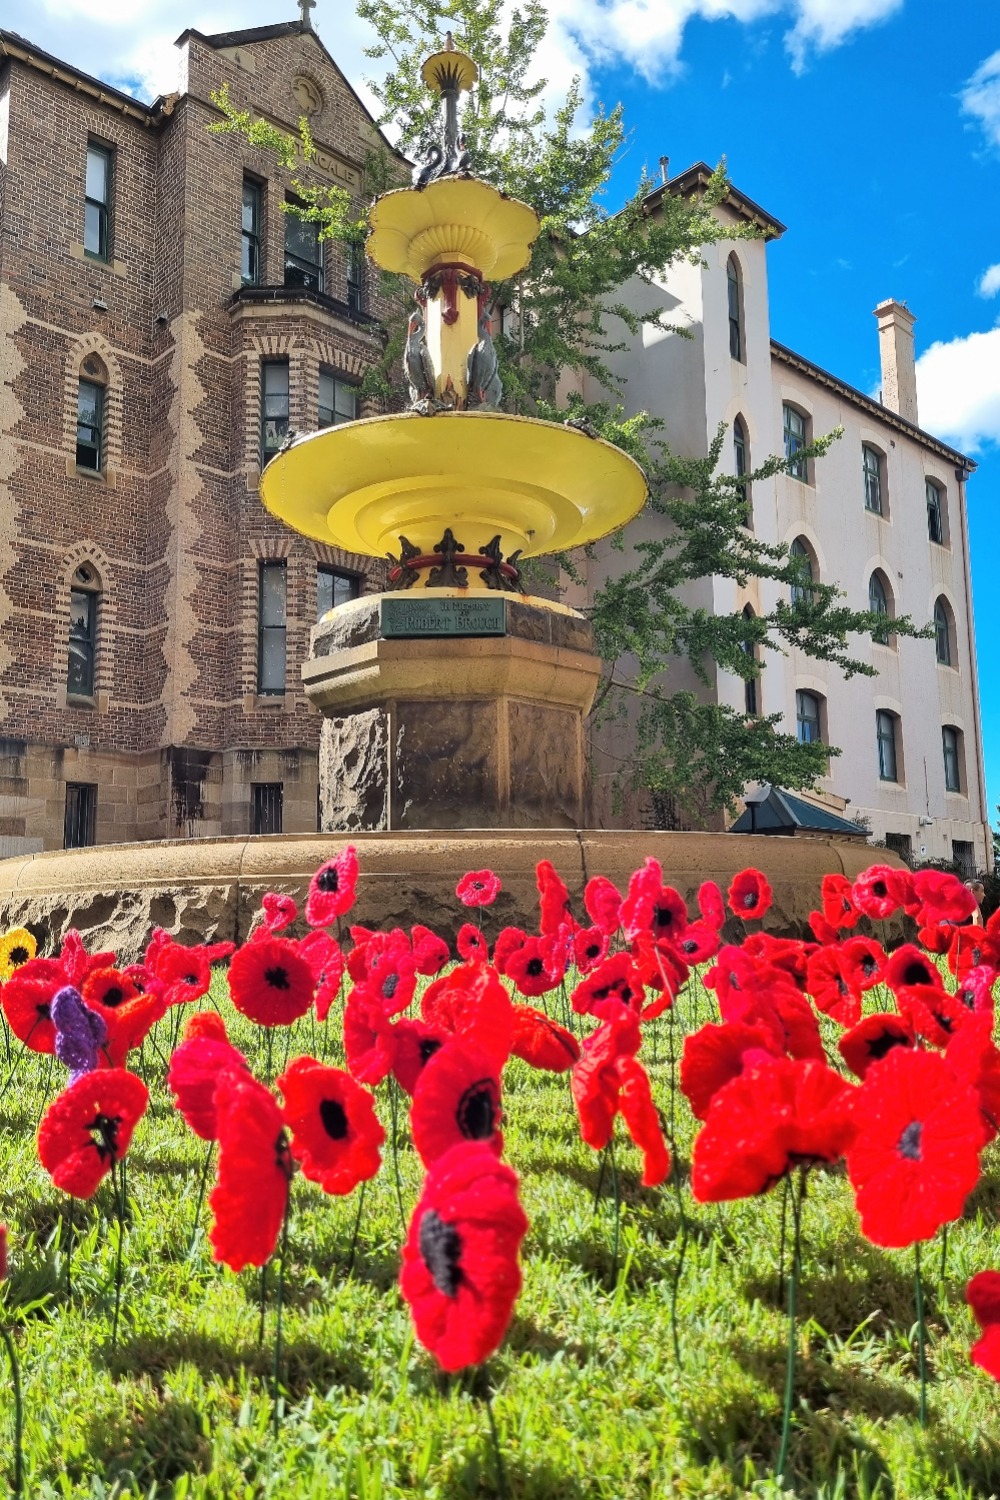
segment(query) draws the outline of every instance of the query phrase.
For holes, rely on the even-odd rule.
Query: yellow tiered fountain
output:
[[[479,77],[474,60],[453,48],[449,34],[445,49],[426,60],[421,76],[444,100],[444,140],[414,172],[414,186],[386,193],[372,206],[367,254],[378,266],[407,276],[417,285],[404,356],[410,409],[337,426],[297,439],[265,468],[259,489],[266,508],[298,532],[346,550],[390,559],[389,592],[340,606],[317,625],[304,675],[306,692],[325,714],[320,764],[322,823],[331,832],[382,828],[582,826],[587,821],[583,719],[592,703],[600,668],[586,620],[564,606],[523,593],[518,561],[594,541],[633,519],[646,501],[646,477],[628,455],[581,429],[503,412],[496,351],[491,338],[489,277],[504,281],[525,268],[540,225],[535,211],[474,176],[458,127],[458,99]]]

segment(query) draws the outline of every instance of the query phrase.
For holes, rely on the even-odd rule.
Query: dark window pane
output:
[[[242,245],[241,276],[244,284],[258,284],[261,279],[260,254],[261,188],[259,184],[249,179],[244,179],[242,202]]]
[[[108,233],[111,180],[111,152],[101,147],[90,145],[87,152],[85,196],[84,233],[84,249],[86,253],[105,260],[108,255]]]
[[[786,404],[783,408],[783,430],[785,457],[792,460],[806,445],[806,427],[805,420],[799,412]],[[790,475],[804,481],[808,478],[806,460],[799,460],[792,464]]]
[[[812,558],[805,545],[800,538],[796,538],[790,546],[790,556],[797,560],[801,573],[811,583],[813,578]],[[791,585],[791,599],[793,603],[809,603],[811,599],[811,593],[806,582]]]
[[[94,667],[96,648],[97,594],[75,589],[70,592],[70,622],[67,679],[67,692],[92,697],[94,690]]]
[[[322,566],[317,569],[317,619],[321,619],[330,610],[352,599],[359,597],[360,591],[360,580],[357,576],[340,572],[332,568]]]
[[[731,358],[742,360],[742,332],[740,310],[740,288],[738,271],[734,260],[731,256],[727,266],[728,286],[728,304],[730,347]]]
[[[797,736],[801,743],[812,743],[820,740],[820,707],[819,700],[813,693],[803,692],[796,692]]]
[[[865,504],[867,509],[873,513],[882,514],[881,465],[878,452],[866,446],[863,449],[863,461],[865,492]]]
[[[107,205],[109,180],[109,159],[107,151],[95,146],[88,148],[86,175],[86,197]]]
[[[365,300],[365,254],[362,246],[355,244],[349,244],[347,254],[347,301],[350,308],[355,311],[363,311]]]
[[[279,450],[288,434],[289,426],[289,370],[287,361],[265,361],[262,365],[262,400],[261,441],[262,459],[264,463]]]
[[[102,440],[104,389],[91,382],[80,380],[78,388],[78,408],[76,450],[76,462],[78,467],[99,471],[102,466]]]
[[[258,692],[263,695],[284,693],[286,684],[286,566],[283,560],[259,562],[258,647]]]
[[[254,834],[278,834],[282,833],[283,783],[270,783],[268,784],[254,784],[252,788],[252,817]]]
[[[872,573],[869,584],[869,611],[889,618],[888,598],[883,584],[878,574]],[[877,643],[885,645],[889,644],[890,632],[887,626],[885,629],[879,629],[874,632],[873,638]]]
[[[96,810],[97,786],[90,784],[67,783],[64,820],[64,847],[68,849],[93,846],[96,841]]]
[[[942,732],[943,740],[943,748],[946,790],[953,792],[961,792],[961,787],[959,744],[959,737],[957,731],[950,727],[945,727]]]
[[[106,211],[102,205],[89,202],[85,203],[84,248],[88,254],[101,258],[106,257]]]
[[[971,841],[953,840],[952,847],[953,858],[959,869],[960,876],[966,880],[972,879],[976,874],[974,845]]]
[[[934,618],[935,628],[936,656],[938,663],[951,666],[950,631],[947,613],[942,601],[938,600],[935,606]]]
[[[321,370],[319,380],[319,427],[323,428],[355,420],[357,413],[357,387],[351,383],[337,378],[330,371]]]
[[[324,290],[322,247],[319,240],[319,226],[313,222],[301,219],[290,213],[285,218],[285,285],[320,292]]]
[[[926,486],[926,493],[928,532],[929,540],[938,544],[943,544],[943,522],[940,492],[935,484],[928,482]]]
[[[895,726],[894,716],[886,711],[877,711],[877,735],[880,779],[893,782],[897,781]]]

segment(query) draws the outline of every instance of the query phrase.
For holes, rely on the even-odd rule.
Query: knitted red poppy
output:
[[[580,1056],[580,1046],[572,1033],[540,1011],[527,1005],[517,1004],[513,1007],[514,1024],[512,1054],[539,1069],[558,1073],[566,1071],[574,1065]]]
[[[742,951],[766,967],[778,970],[792,980],[796,987],[804,992],[807,986],[808,961],[817,950],[817,945],[793,939],[783,938],[758,930],[743,940]]]
[[[648,856],[642,867],[631,875],[627,892],[622,904],[620,916],[622,928],[626,938],[630,941],[642,932],[650,932],[653,923],[654,905],[663,886],[662,871],[659,861]]]
[[[967,971],[961,978],[955,992],[955,999],[968,1010],[979,1013],[994,1012],[993,988],[996,980],[996,971],[990,966],[984,965]]]
[[[693,965],[699,965],[708,961],[718,953],[720,946],[720,941],[717,930],[708,923],[704,920],[688,923],[677,943],[677,948],[686,963]]]
[[[219,1151],[217,1180],[208,1200],[215,1219],[209,1235],[215,1258],[237,1273],[247,1265],[262,1267],[274,1251],[286,1209],[293,1166],[280,1112],[271,1092],[251,1078],[234,1075],[227,1078],[216,1099]]]
[[[529,1225],[518,1199],[516,1174],[482,1145],[470,1141],[453,1147],[428,1173],[420,1199],[414,1211],[403,1250],[400,1283],[402,1295],[410,1305],[417,1336],[445,1370],[453,1371],[484,1362],[497,1348],[505,1335],[521,1285],[518,1250]]]
[[[885,966],[885,981],[896,993],[905,988],[924,987],[943,992],[944,986],[941,975],[936,965],[920,948],[908,943],[902,945],[892,953]]]
[[[620,913],[622,898],[616,886],[604,876],[594,876],[588,882],[584,891],[584,906],[594,925],[610,938],[620,926]]]
[[[568,889],[549,860],[541,860],[536,867],[536,882],[539,894],[540,910],[539,930],[544,937],[553,935],[566,923],[573,930],[577,925],[571,914]]]
[[[817,1008],[842,1025],[849,1027],[857,1024],[862,1015],[861,990],[853,982],[853,970],[847,966],[839,946],[824,947],[810,956],[807,968],[807,988]]]
[[[276,934],[291,926],[298,917],[298,907],[293,897],[284,893],[268,892],[262,897],[261,908],[261,923],[252,936],[258,939],[268,934]]]
[[[315,929],[298,942],[298,953],[307,961],[316,985],[316,1019],[322,1022],[326,1020],[334,1000],[338,997],[344,970],[343,954],[337,941],[321,929]]]
[[[899,1013],[909,1021],[918,1035],[935,1047],[944,1048],[972,1015],[953,995],[929,986],[918,985],[911,988],[901,987],[895,992]]]
[[[438,1032],[456,1036],[482,1047],[493,1059],[497,1069],[501,1069],[510,1053],[513,1031],[513,1008],[509,994],[492,966],[474,962],[459,966],[429,986],[421,998],[421,1015],[424,1021]]]
[[[450,961],[451,953],[447,942],[428,928],[417,923],[411,930],[411,948],[417,974],[427,977],[434,977]]]
[[[354,905],[359,868],[354,846],[347,846],[340,854],[323,864],[316,872],[310,882],[306,905],[306,920],[312,927],[325,927],[347,912]]]
[[[947,1067],[964,1083],[972,1087],[978,1098],[983,1126],[984,1145],[994,1140],[1000,1130],[1000,1054],[993,1040],[993,1017],[991,1012],[969,1013],[967,1019],[949,1041],[945,1053]]]
[[[722,1087],[742,1072],[745,1066],[761,1060],[760,1054],[781,1055],[773,1034],[762,1027],[733,1022],[722,1025],[706,1024],[685,1039],[680,1068],[680,1085],[697,1119],[705,1120],[712,1100]]]
[[[425,1165],[429,1165],[461,1141],[475,1141],[486,1145],[499,1156],[502,1150],[500,1088],[499,1071],[493,1058],[481,1048],[463,1039],[452,1038],[432,1055],[419,1075],[414,1089],[410,1120],[414,1146]]]
[[[953,928],[948,953],[949,970],[957,976],[982,965],[1000,967],[1000,946],[996,933],[990,934],[975,923],[965,926]]]
[[[456,939],[456,947],[460,958],[465,962],[475,958],[488,962],[489,954],[488,944],[480,928],[471,923],[464,923],[459,929]]]
[[[211,965],[234,951],[235,945],[230,943],[189,947],[176,942],[160,929],[147,948],[144,960],[146,966],[164,988],[168,1004],[180,1003],[199,998],[208,992],[211,982]]]
[[[51,1003],[57,991],[67,983],[62,966],[56,959],[34,958],[22,965],[3,986],[0,992],[0,1000],[6,1020],[12,1031],[30,1050],[41,1053],[53,1053],[55,1044],[55,1031],[50,1014]]]
[[[1000,1271],[987,1270],[977,1274],[970,1279],[966,1288],[966,1300],[982,1332],[982,1336],[970,1349],[970,1360],[995,1379],[1000,1382]]]
[[[79,990],[88,974],[94,969],[112,966],[116,963],[116,954],[109,951],[88,955],[79,932],[75,929],[70,929],[65,933],[57,960],[65,976],[63,983],[71,985]]]
[[[369,963],[364,987],[367,992],[377,998],[389,1016],[397,1015],[407,1009],[415,994],[417,974],[413,957],[408,945],[404,948],[395,944]]]
[[[174,1104],[192,1130],[202,1139],[213,1140],[218,1136],[216,1090],[232,1075],[249,1075],[249,1066],[243,1054],[229,1043],[221,1017],[212,1012],[192,1015],[185,1031],[185,1040],[172,1054],[167,1079],[168,1086],[175,1097]]]
[[[851,898],[860,913],[878,920],[884,920],[905,904],[911,893],[909,872],[903,872],[886,865],[873,865],[856,877],[852,887]]]
[[[308,962],[298,953],[296,944],[279,937],[269,937],[246,943],[233,956],[228,975],[230,994],[236,1008],[254,1022],[267,1027],[289,1025],[308,1011],[313,1002],[315,983]]]
[[[838,1050],[850,1069],[858,1078],[863,1079],[872,1065],[880,1061],[895,1047],[913,1048],[917,1043],[912,1024],[906,1017],[890,1013],[878,1013],[867,1017],[839,1038]]]
[[[960,923],[973,914],[977,908],[976,898],[971,889],[952,873],[931,869],[916,871],[912,877],[913,898],[921,905],[917,918],[920,925],[942,922]]]
[[[551,949],[544,939],[539,937],[527,937],[524,943],[507,956],[503,972],[513,981],[519,993],[529,998],[539,997],[555,988],[563,977],[563,969],[553,966]]]
[[[581,928],[574,934],[572,947],[573,961],[580,972],[585,975],[592,971],[607,955],[610,947],[610,936],[600,927],[596,925],[586,928]]]
[[[775,1058],[750,1067],[716,1093],[693,1149],[691,1182],[694,1197],[701,1202],[724,1201],[763,1193],[795,1166],[837,1161],[853,1136],[849,1105],[852,1087],[822,1061]]]
[[[876,1245],[899,1249],[932,1237],[942,1225],[961,1217],[966,1199],[979,1180],[979,1151],[984,1137],[978,1099],[974,1090],[958,1081],[940,1054],[897,1047],[869,1070],[854,1102],[855,1139],[847,1151],[847,1171],[854,1190],[863,1233]]]
[[[630,1137],[643,1155],[642,1185],[648,1187],[658,1186],[665,1180],[670,1170],[670,1158],[658,1112],[653,1100],[650,1082],[647,1073],[636,1057],[621,1057],[617,1063],[619,1083],[619,1108]]]
[[[615,1011],[602,1008],[603,1002],[611,1001],[639,1014],[645,999],[645,991],[639,974],[628,953],[617,953],[608,957],[573,989],[571,1000],[573,1010],[578,1014],[593,1014],[608,1019],[613,1017]]]
[[[623,1010],[615,1021],[605,1021],[584,1041],[582,1054],[571,1075],[571,1092],[577,1109],[581,1139],[594,1150],[602,1150],[610,1140],[618,1107],[620,1080],[616,1064],[621,1057],[634,1056],[640,1046],[641,1036],[638,1017],[630,1011]]]
[[[729,906],[734,915],[745,921],[763,918],[771,906],[773,897],[771,886],[762,872],[750,867],[738,873],[728,889],[727,897]]]
[[[653,990],[653,997],[640,1000],[640,1013],[642,1021],[650,1021],[670,1008],[687,979],[689,970],[676,949],[664,943],[656,941],[651,932],[641,932],[631,943],[632,959],[636,974],[644,990]]]
[[[425,1065],[448,1039],[448,1034],[440,1031],[420,1020],[403,1017],[393,1024],[394,1050],[392,1068],[393,1076],[405,1092],[412,1095],[418,1079]]]
[[[123,973],[113,968],[102,968],[91,971],[83,983],[82,997],[87,1007],[103,1017],[107,1032],[106,1040],[101,1049],[108,1063],[115,1068],[124,1066],[128,1053],[139,1047],[152,1028],[166,1014],[167,1004],[162,988],[146,993]]]
[[[340,1195],[350,1193],[358,1184],[373,1177],[379,1169],[385,1133],[376,1116],[372,1094],[358,1086],[347,1073],[306,1056],[295,1059],[276,1082],[284,1097],[283,1119],[291,1134],[291,1154],[300,1164],[306,1179],[318,1183],[326,1193]]]
[[[105,1068],[86,1073],[55,1098],[44,1114],[38,1130],[37,1145],[40,1164],[49,1172],[56,1187],[79,1198],[89,1198],[116,1162],[127,1153],[134,1129],[148,1105],[148,1090],[140,1078],[120,1068]]]
[[[347,1000],[344,1013],[343,1036],[347,1066],[354,1079],[360,1083],[375,1085],[388,1075],[394,1064],[396,1052],[395,1028],[378,999],[367,992],[364,986],[355,986]]]
[[[697,902],[699,911],[703,920],[717,932],[721,931],[726,919],[722,891],[714,881],[705,881],[700,885],[697,895]]]
[[[840,949],[844,965],[844,972],[848,985],[865,993],[883,980],[886,955],[881,945],[873,939],[863,936],[855,936],[843,942]]]
[[[514,927],[505,927],[500,931],[493,948],[493,964],[499,974],[503,975],[507,973],[506,965],[510,956],[524,945],[527,940],[527,935],[522,929]]]
[[[456,888],[456,896],[465,907],[484,907],[492,904],[501,890],[501,881],[493,871],[485,869],[479,871],[469,872],[462,877]]]
[[[815,910],[809,914],[808,920],[810,928],[817,942],[822,945],[835,945],[839,940],[839,932],[826,919],[822,912]]]
[[[854,927],[858,920],[860,913],[854,902],[852,884],[843,874],[825,874],[821,884],[823,914],[827,922],[835,929],[849,929]]]

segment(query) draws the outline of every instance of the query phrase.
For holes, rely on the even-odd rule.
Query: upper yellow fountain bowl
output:
[[[527,266],[531,247],[541,228],[537,214],[526,203],[506,197],[489,184],[474,178],[450,176],[437,179],[423,189],[397,189],[380,197],[370,211],[371,232],[365,248],[370,259],[386,270],[403,273],[419,284],[436,264],[459,262],[501,281]]]
[[[632,520],[644,506],[648,487],[642,469],[619,448],[569,427],[497,412],[461,411],[427,417],[408,412],[350,422],[300,438],[268,464],[259,481],[264,507],[295,530],[314,539],[364,555],[398,554],[402,534],[422,553],[432,553],[449,527],[465,551],[477,553],[498,534],[503,555],[519,550],[527,557],[562,551],[594,541]]]

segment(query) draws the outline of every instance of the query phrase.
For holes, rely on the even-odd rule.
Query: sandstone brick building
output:
[[[182,34],[180,91],[146,106],[0,30],[0,856],[90,842],[317,828],[318,717],[301,692],[299,670],[317,614],[341,597],[380,586],[379,565],[306,542],[269,518],[256,495],[260,464],[286,434],[361,414],[357,381],[382,347],[376,294],[362,269],[281,208],[290,186],[271,160],[233,136],[209,133],[219,115],[209,96],[225,82],[235,103],[293,131],[307,114],[318,150],[314,176],[359,192],[364,156],[376,139],[371,120],[316,35],[305,23],[293,22],[222,35]]]

